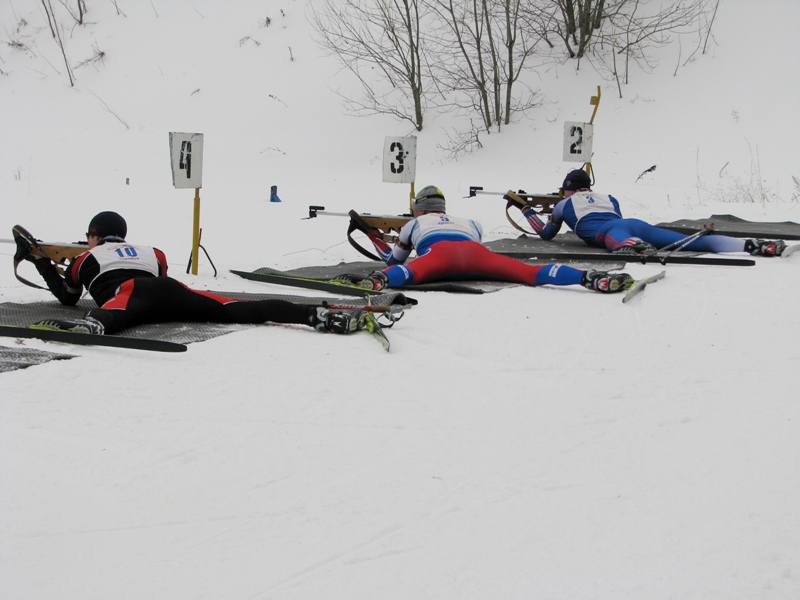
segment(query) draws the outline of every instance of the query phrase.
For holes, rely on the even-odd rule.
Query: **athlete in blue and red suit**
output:
[[[606,293],[623,291],[632,278],[625,273],[613,274],[597,271],[583,271],[563,265],[533,265],[494,253],[481,244],[482,228],[477,221],[447,215],[444,194],[434,186],[426,186],[415,196],[413,210],[413,219],[404,225],[399,234],[397,243],[391,247],[374,234],[370,238],[383,259],[389,267],[371,274],[359,282],[359,286],[376,290],[442,280],[489,279],[520,283],[532,286],[551,285],[582,285],[590,289]],[[417,257],[406,265],[412,249],[416,250]]]
[[[554,239],[564,222],[588,245],[606,248],[611,251],[645,252],[676,245],[686,238],[684,234],[654,226],[639,219],[623,218],[617,199],[610,195],[592,192],[590,176],[585,170],[577,169],[567,174],[562,186],[564,199],[557,203],[545,224],[531,207],[522,208],[522,212],[533,229],[544,240]],[[782,241],[744,239],[721,235],[710,234],[696,238],[680,249],[688,251],[721,253],[730,252],[747,252],[753,255],[779,256],[787,245]]]
[[[51,328],[85,333],[112,334],[135,325],[178,321],[256,324],[267,322],[304,324],[323,332],[350,333],[358,327],[357,315],[349,311],[336,311],[317,306],[296,304],[282,300],[243,301],[208,292],[191,289],[177,280],[167,276],[167,261],[164,253],[156,248],[126,242],[127,224],[122,216],[112,211],[104,211],[95,216],[90,223],[87,234],[88,250],[75,258],[70,264],[63,277],[50,260],[30,254],[30,245],[19,239],[16,258],[32,261],[52,292],[63,305],[75,305],[86,287],[98,306],[87,313],[86,318],[71,321],[51,319],[40,323]]]

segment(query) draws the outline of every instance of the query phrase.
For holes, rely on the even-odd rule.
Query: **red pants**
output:
[[[459,241],[455,242],[438,242],[425,254],[410,262],[405,268],[411,273],[411,277],[406,275],[403,283],[418,284],[445,279],[457,279],[482,278],[533,285],[537,275],[544,265],[531,265],[492,252],[479,243],[471,241]],[[392,267],[386,270],[390,277],[390,285],[402,285],[402,283],[395,283],[393,275],[400,274],[395,271],[396,267]]]

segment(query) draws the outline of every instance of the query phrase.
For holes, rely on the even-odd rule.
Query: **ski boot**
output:
[[[99,335],[104,334],[104,325],[97,320],[91,317],[86,317],[85,319],[69,320],[49,319],[40,321],[34,324],[34,327],[41,329]]]
[[[357,331],[363,328],[362,314],[362,310],[344,310],[330,309],[321,305],[320,307],[315,307],[315,311],[312,315],[312,327],[323,333],[349,334]]]
[[[786,248],[786,243],[780,240],[769,241],[771,240],[754,239],[756,240],[748,239],[745,243],[745,251],[754,256],[758,255],[770,257],[775,256],[780,256]]]
[[[647,255],[656,253],[657,249],[652,245],[641,240],[636,240],[629,244],[626,244],[613,251],[612,254],[624,254]]]
[[[376,271],[361,279],[357,284],[357,286],[368,290],[381,291],[388,287],[388,276],[382,271]]]
[[[585,288],[602,293],[614,293],[621,292],[631,286],[634,280],[631,276],[625,273],[610,273],[593,270],[584,272],[581,283]]]

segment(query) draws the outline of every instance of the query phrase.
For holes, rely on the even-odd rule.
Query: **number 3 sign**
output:
[[[384,142],[383,177],[383,182],[392,183],[414,183],[415,179],[416,148],[417,138],[414,136],[400,138],[386,137]]]
[[[565,122],[564,133],[564,137],[563,160],[570,162],[591,162],[593,134],[593,126],[591,123],[575,122]]]

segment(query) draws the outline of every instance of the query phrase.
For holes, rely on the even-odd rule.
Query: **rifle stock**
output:
[[[64,243],[66,242],[43,242],[34,238],[32,234],[26,229],[20,225],[16,225],[11,228],[15,243],[18,238],[22,238],[30,244],[31,254],[49,259],[56,263],[61,264],[76,257],[89,249],[87,242]]]
[[[360,229],[379,229],[381,235],[386,242],[394,242],[397,236],[389,235],[389,232],[398,232],[407,222],[413,218],[411,215],[373,215],[369,213],[359,213],[352,211],[345,213],[326,211],[323,206],[309,206],[309,218],[315,218],[320,215],[346,217],[359,222]]]
[[[358,213],[359,218],[372,228],[380,229],[386,237],[386,232],[399,232],[402,227],[413,217],[405,215],[398,216],[384,215],[372,215],[365,213]]]
[[[536,212],[548,213],[552,213],[555,206],[562,198],[556,194],[534,194],[532,195],[526,195],[522,196],[526,202],[526,206],[537,207],[542,209]]]
[[[37,246],[32,246],[31,250],[31,254],[49,259],[56,263],[63,263],[68,260],[71,260],[89,249],[88,245],[80,243],[45,243],[39,242]]]
[[[20,239],[24,240],[29,244],[30,250],[30,254],[48,259],[55,263],[58,270],[63,273],[66,263],[89,249],[87,243],[48,243],[42,242],[33,237],[25,228],[19,225],[15,225],[12,229],[15,244]],[[15,256],[14,263],[14,269],[15,277],[22,283],[38,289],[48,289],[31,282],[19,275],[18,270],[18,266],[23,260]]]
[[[488,195],[498,195],[508,202],[509,206],[517,205],[520,208],[531,207],[539,209],[537,212],[544,213],[551,213],[558,202],[563,199],[559,193],[545,194],[529,194],[522,191],[515,192],[511,189],[506,192],[493,192],[483,191],[483,187],[479,186],[470,186],[469,191],[469,197],[473,197],[479,194]]]

